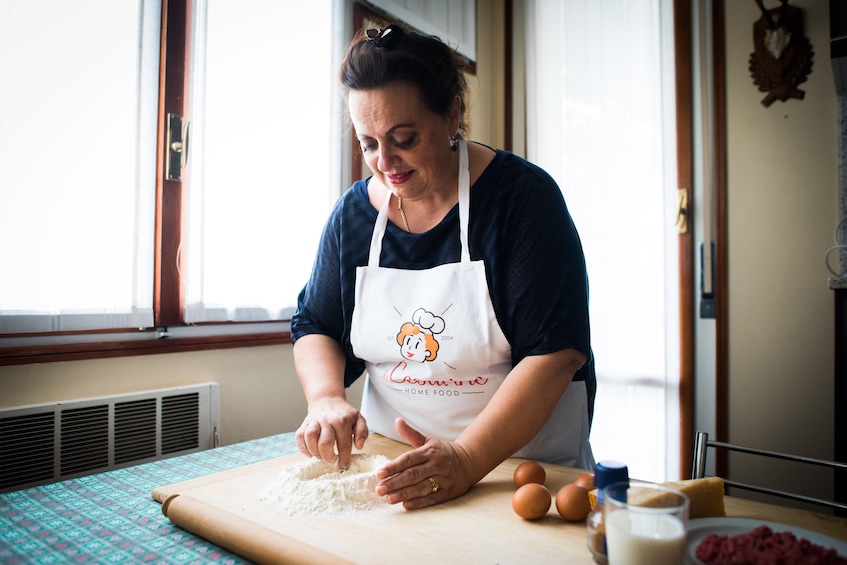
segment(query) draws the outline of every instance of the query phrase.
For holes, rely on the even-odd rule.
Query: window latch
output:
[[[677,226],[679,234],[688,234],[689,213],[688,192],[688,188],[678,188],[677,213],[675,224]]]
[[[166,155],[165,154],[166,170],[166,179],[170,181],[182,181],[181,172],[187,164],[189,144],[189,130],[190,122],[186,121],[183,124],[183,117],[179,115],[168,113],[167,118]]]

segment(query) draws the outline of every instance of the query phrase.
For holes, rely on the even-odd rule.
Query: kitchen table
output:
[[[162,513],[161,505],[151,497],[151,491],[160,486],[233,469],[295,452],[294,433],[288,433],[227,446],[121,469],[8,493],[0,494],[0,563],[7,565],[22,563],[162,563],[197,564],[216,563],[235,564],[247,561],[174,525]]]
[[[280,465],[298,461],[293,435],[289,433],[104,473],[0,495],[0,562],[5,563],[207,563],[212,562],[247,563],[243,558],[175,525],[162,511],[161,501],[170,496],[223,507],[224,512],[244,513],[224,521],[247,520],[248,527],[273,529],[275,517],[256,517],[249,500],[233,509],[217,499],[228,494],[245,498],[237,489],[256,490],[248,481],[263,481],[277,473]],[[511,474],[520,460],[507,460],[464,497],[426,510],[406,513],[397,507],[391,527],[376,531],[368,530],[357,550],[345,556],[361,562],[360,555],[385,555],[389,545],[410,544],[419,551],[404,550],[404,562],[430,561],[432,552],[445,551],[442,560],[450,563],[456,551],[474,549],[478,562],[510,562],[497,556],[498,547],[518,547],[525,561],[546,561],[532,557],[558,555],[557,562],[593,563],[585,545],[585,523],[568,524],[557,516],[554,505],[546,518],[533,523],[521,520],[511,511]],[[847,541],[847,519],[728,497],[725,504],[728,515],[785,523]],[[547,465],[549,487],[553,492],[583,471]],[[286,534],[316,545],[330,545],[310,541],[308,521],[301,518],[286,526]],[[375,451],[395,453],[405,447],[377,435],[367,442]],[[356,527],[368,528],[364,518],[348,524],[335,516],[325,524],[341,524],[342,529],[354,532]],[[345,531],[335,538],[334,543],[344,543],[344,534],[356,535]],[[204,503],[204,489],[215,494]],[[258,523],[250,522],[252,512]]]

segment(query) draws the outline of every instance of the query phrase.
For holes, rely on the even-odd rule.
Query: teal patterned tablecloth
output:
[[[30,563],[107,563],[191,564],[214,563],[235,564],[248,562],[172,524],[161,512],[161,505],[150,496],[155,488],[290,454],[296,451],[294,433],[288,433],[51,484],[0,494],[0,563],[7,565]]]

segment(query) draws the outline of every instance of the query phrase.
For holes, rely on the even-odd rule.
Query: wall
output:
[[[221,441],[224,445],[297,429],[306,413],[305,399],[293,368],[292,350],[290,345],[182,353],[14,366],[0,366],[0,408],[94,397],[213,381],[221,385]],[[502,71],[495,68],[495,61],[502,57],[503,0],[477,2],[478,22],[478,50],[477,75],[469,78],[472,138],[494,146],[502,146],[502,120],[498,119],[497,105],[502,106]],[[348,400],[358,406],[361,398],[362,378],[348,392]]]
[[[814,48],[814,66],[808,81],[800,85],[806,99],[777,102],[767,109],[759,103],[765,94],[757,90],[747,69],[753,48],[752,25],[761,15],[754,2],[725,1],[727,83],[729,295],[729,441],[825,458],[833,457],[833,404],[834,348],[833,301],[823,254],[830,245],[838,218],[838,147],[836,96],[829,57],[828,2],[824,0],[791,0],[804,11],[806,33]],[[781,482],[787,485],[811,482],[807,476],[785,471]],[[831,493],[831,482],[817,481],[819,494]],[[746,463],[731,462],[731,469],[747,472]]]

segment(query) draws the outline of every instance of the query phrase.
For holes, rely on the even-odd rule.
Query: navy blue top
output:
[[[497,319],[510,345],[513,366],[526,356],[544,354],[572,348],[591,358],[588,307],[588,288],[585,261],[579,236],[566,207],[561,191],[553,179],[542,169],[511,153],[498,150],[493,160],[471,188],[469,208],[469,243],[471,259],[484,261],[489,292]],[[324,229],[311,276],[298,298],[297,310],[291,321],[291,341],[312,333],[324,334],[338,341],[346,354],[345,386],[352,384],[364,371],[365,363],[354,356],[350,340],[356,268],[367,264],[370,242],[378,211],[368,202],[367,179],[356,182],[337,202]],[[422,234],[409,233],[389,221],[384,237],[380,265],[384,267],[418,270],[461,260],[457,204],[437,226]],[[593,362],[588,362],[573,379],[589,381],[589,405],[593,404],[594,379]]]

